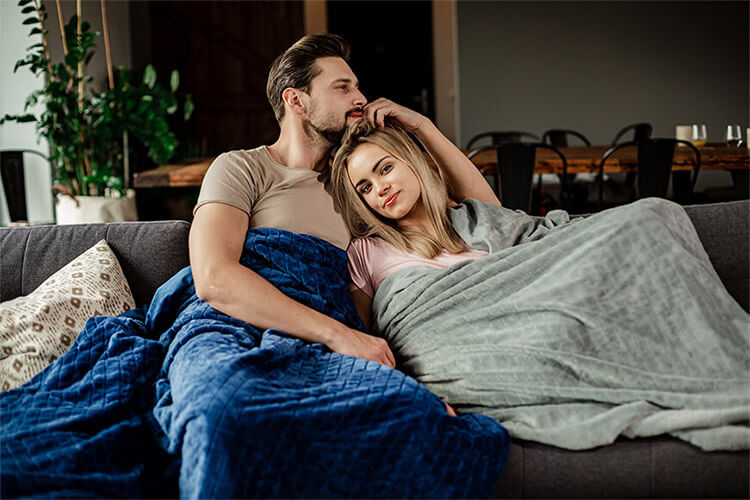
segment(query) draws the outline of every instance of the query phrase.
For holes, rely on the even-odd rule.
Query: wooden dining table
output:
[[[175,164],[162,166],[134,174],[133,188],[172,187],[199,187],[207,170],[215,157],[189,159]],[[732,147],[722,144],[710,144],[698,148],[701,154],[701,170],[725,170],[745,171],[750,170],[750,151],[744,147]],[[610,146],[573,146],[559,148],[567,160],[569,174],[597,172],[602,157]],[[636,146],[621,149],[608,159],[604,168],[605,173],[628,172],[637,170],[637,161]],[[549,174],[562,173],[562,160],[552,151],[540,148],[536,154],[535,174]],[[694,154],[689,147],[678,146],[675,150],[673,162],[673,171],[691,170],[694,165]],[[493,149],[475,155],[472,160],[482,171],[492,170],[496,165],[496,154]]]

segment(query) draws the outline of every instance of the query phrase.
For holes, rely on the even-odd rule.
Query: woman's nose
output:
[[[389,184],[382,184],[382,185],[378,187],[378,192],[379,196],[383,196],[389,192],[390,186]]]

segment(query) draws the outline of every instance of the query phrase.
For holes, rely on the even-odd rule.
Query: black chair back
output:
[[[26,195],[25,190],[24,153],[29,153],[38,155],[46,160],[47,158],[39,152],[31,150],[7,150],[5,151],[0,151],[0,183],[2,183],[8,207],[10,222],[27,222],[28,220]]]
[[[674,151],[677,144],[683,144],[691,148],[695,156],[695,163],[689,183],[684,194],[678,194],[680,187],[673,185],[673,189],[680,202],[688,203],[694,189],[700,169],[701,159],[700,152],[693,144],[688,141],[666,138],[657,138],[638,141],[630,141],[619,144],[609,149],[603,156],[599,166],[599,177],[602,176],[605,162],[614,153],[622,148],[636,146],[637,150],[638,165],[637,170],[637,176],[638,198],[653,197],[666,198],[673,163]],[[603,201],[603,183],[599,183],[599,190],[598,203],[601,210]]]
[[[582,134],[574,130],[566,129],[552,129],[544,132],[541,142],[558,147],[566,147],[569,145],[568,136],[576,137],[579,140],[587,147],[591,146],[590,141]]]
[[[533,183],[534,170],[536,161],[536,149],[542,148],[554,151],[561,159],[563,164],[561,193],[565,191],[564,178],[567,173],[567,160],[560,150],[553,146],[541,143],[529,143],[511,142],[493,146],[486,146],[473,151],[468,156],[469,160],[482,151],[495,149],[497,157],[497,167],[494,178],[495,182],[494,188],[504,207],[512,209],[520,209],[528,213],[531,213],[531,191]],[[564,205],[564,197],[562,197],[560,205]]]
[[[0,152],[0,177],[5,193],[6,200],[8,207],[10,222],[24,221],[28,221],[27,212],[25,190],[25,180],[23,154],[21,151],[7,151],[5,152]]]
[[[632,141],[635,142],[650,139],[653,132],[653,128],[651,124],[646,122],[626,126],[617,133],[610,146],[616,146],[624,136],[630,132],[633,132],[633,136]]]
[[[493,131],[491,132],[486,132],[476,135],[469,140],[465,149],[470,150],[474,144],[483,139],[490,138],[491,141],[490,146],[498,146],[507,143],[515,143],[523,141],[526,137],[536,142],[540,142],[540,138],[536,135],[532,133],[520,131]]]

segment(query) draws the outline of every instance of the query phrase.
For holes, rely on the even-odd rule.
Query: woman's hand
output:
[[[384,339],[376,337],[354,330],[350,330],[350,332],[337,335],[327,344],[330,349],[338,353],[358,357],[377,362],[395,369],[395,358],[388,345]]]
[[[427,120],[425,116],[415,111],[395,103],[385,98],[380,98],[364,106],[364,119],[368,120],[374,127],[383,127],[387,116],[397,120],[407,129],[412,132],[420,128]]]

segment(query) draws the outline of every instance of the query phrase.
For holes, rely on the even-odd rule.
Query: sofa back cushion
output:
[[[688,206],[685,208],[711,261],[719,276],[729,292],[746,311],[750,311],[750,274],[749,270],[750,252],[750,225],[747,221],[750,217],[750,200]]]
[[[96,224],[0,228],[0,301],[10,300],[22,295],[28,295],[50,276],[103,238],[116,255],[132,291],[137,306],[147,303],[157,288],[178,271],[189,264],[188,251],[188,235],[190,224],[185,221],[157,221]]]

